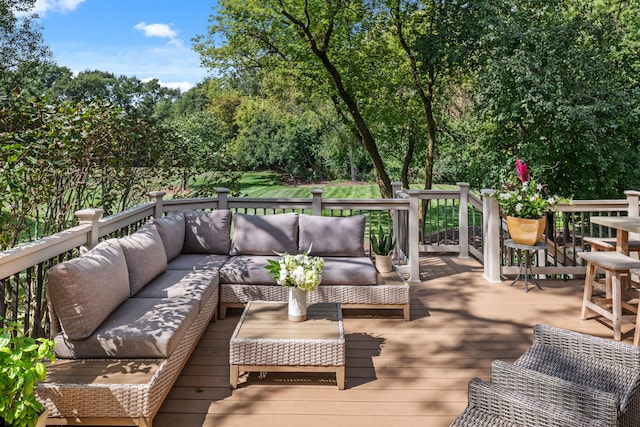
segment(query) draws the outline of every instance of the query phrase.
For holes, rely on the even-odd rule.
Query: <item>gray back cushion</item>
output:
[[[299,219],[299,247],[300,251],[307,251],[312,244],[310,255],[321,256],[361,257],[365,255],[364,244],[365,216],[359,215],[348,217],[332,217],[312,216],[302,214]]]
[[[88,252],[78,257],[51,267],[47,273],[47,294],[59,320],[62,329],[69,338],[78,340],[86,338],[92,334],[119,305],[129,298],[130,292],[127,264],[122,249],[114,238],[101,243]]]
[[[165,271],[167,267],[167,259],[162,240],[156,227],[150,224],[142,227],[138,230],[130,235],[119,239],[118,241],[122,249],[126,259],[129,276],[130,294],[133,296],[148,283],[157,276]]]
[[[205,211],[192,211],[184,211],[186,227],[184,246],[182,251],[183,253],[216,254],[221,254],[228,255],[230,246],[231,211],[227,210]]]
[[[233,240],[230,255],[274,255],[274,252],[283,253],[296,253],[298,249],[298,215],[293,213],[266,215],[251,215],[236,213],[233,220]]]
[[[156,227],[163,243],[167,260],[170,261],[179,255],[182,251],[185,239],[185,219],[182,212],[174,212],[162,218],[154,219],[153,223]]]

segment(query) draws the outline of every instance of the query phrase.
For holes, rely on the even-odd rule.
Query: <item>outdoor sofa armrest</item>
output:
[[[557,405],[532,399],[522,394],[507,389],[499,385],[490,383],[474,377],[469,384],[469,406],[451,425],[452,427],[471,426],[477,427],[486,426],[504,426],[551,427],[598,427],[608,425],[601,421],[588,418],[580,414],[568,411]]]
[[[491,381],[509,390],[515,391],[536,400],[552,402],[566,410],[584,415],[589,418],[602,421],[605,425],[616,426],[618,421],[619,401],[614,394],[577,384],[533,370],[524,367],[513,365],[504,361],[496,360],[491,364]]]

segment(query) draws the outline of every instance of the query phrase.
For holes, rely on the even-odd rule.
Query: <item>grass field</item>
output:
[[[356,183],[348,181],[326,181],[314,183],[305,183],[296,185],[292,184],[283,183],[281,175],[271,172],[246,172],[240,180],[241,188],[241,195],[249,197],[276,198],[311,198],[311,190],[318,188],[323,190],[322,198],[343,198],[370,199],[380,198],[380,192],[377,184],[373,183]],[[437,189],[447,189],[456,188],[455,186],[439,185],[433,187]]]

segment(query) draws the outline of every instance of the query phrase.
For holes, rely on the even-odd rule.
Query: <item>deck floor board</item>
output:
[[[255,373],[241,376],[239,388],[232,393],[229,387],[228,343],[241,314],[240,309],[230,309],[226,319],[211,323],[154,420],[154,427],[248,427],[329,426],[354,427],[374,425],[378,427],[447,426],[467,404],[467,384],[472,377],[488,379],[490,363],[496,359],[513,361],[531,344],[533,325],[541,323],[608,338],[612,336],[610,328],[597,319],[579,320],[583,284],[581,280],[540,280],[544,290],[532,289],[526,294],[521,282],[509,287],[510,281],[489,284],[482,276],[482,266],[473,259],[431,255],[420,259],[421,282],[411,286],[411,321],[403,321],[401,312],[344,310],[344,325],[347,344],[346,390],[337,390],[333,374],[305,374],[269,373],[264,379]]]

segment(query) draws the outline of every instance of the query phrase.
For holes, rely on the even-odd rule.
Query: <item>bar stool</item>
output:
[[[594,237],[584,237],[582,242],[587,243],[591,246],[591,252],[596,252],[603,251],[607,252],[616,250],[616,237],[610,237],[600,238]],[[594,286],[599,290],[605,292],[609,299],[611,296],[611,284],[610,277],[605,276],[605,283],[601,283],[600,281],[596,280],[594,275]],[[630,240],[628,243],[628,249],[629,253],[633,252],[637,252],[640,259],[640,240]],[[630,280],[626,282],[628,287],[639,285]]]
[[[588,309],[613,322],[614,340],[621,341],[621,323],[637,323],[636,315],[630,316],[624,316],[621,309],[625,308],[635,314],[639,309],[627,302],[626,295],[626,284],[623,288],[623,276],[628,275],[631,269],[640,268],[640,261],[615,251],[600,251],[596,252],[582,252],[577,254],[587,262],[587,273],[585,279],[585,286],[582,306],[581,319],[586,321]],[[594,297],[593,292],[596,279],[596,272],[598,268],[604,271],[607,283],[611,283],[611,295],[604,298]]]

